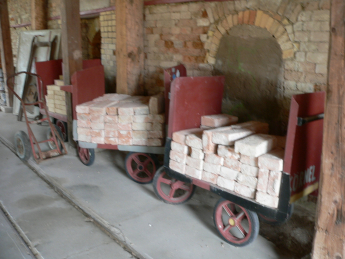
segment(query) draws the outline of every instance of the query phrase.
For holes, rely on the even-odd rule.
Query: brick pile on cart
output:
[[[221,114],[219,115],[210,115],[201,117],[201,128],[197,128],[179,131],[173,133],[171,146],[169,166],[172,170],[185,175],[211,183],[248,199],[252,199],[261,204],[274,208],[278,208],[280,185],[282,176],[284,152],[285,138],[280,136],[268,135],[269,128],[267,123],[253,121],[237,124],[238,118],[234,116]]]

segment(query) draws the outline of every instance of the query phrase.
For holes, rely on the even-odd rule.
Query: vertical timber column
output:
[[[143,36],[144,30],[144,19],[143,21],[144,4],[143,0],[116,0],[116,55],[117,65],[116,92],[121,94],[140,95],[144,92],[143,80],[144,74],[144,40]]]
[[[7,85],[13,88],[13,80],[7,81],[8,76],[10,76],[14,74],[13,56],[11,40],[10,26],[9,21],[8,11],[7,0],[0,0],[0,43],[1,59],[4,77],[4,81],[6,82],[6,87],[5,85],[6,92],[7,106],[12,107],[13,105],[13,93],[7,89]]]
[[[47,29],[47,0],[31,0],[31,26],[33,30],[42,30]]]
[[[329,258],[336,259],[345,259],[345,142],[345,101],[344,97],[345,75],[345,50],[344,46],[345,40],[345,28],[344,24],[345,12],[345,0],[332,0],[331,11],[331,34],[328,85],[325,109],[323,141],[322,164],[319,192],[317,211],[316,232],[314,240],[312,258],[317,259],[325,259]]]
[[[82,70],[82,59],[81,36],[80,11],[79,0],[61,0],[61,19],[62,37],[61,42],[63,61],[63,77],[64,85],[71,85],[71,76],[76,72]],[[74,147],[73,136],[73,127],[72,106],[71,93],[66,92],[66,103],[67,115],[68,135],[69,143]]]

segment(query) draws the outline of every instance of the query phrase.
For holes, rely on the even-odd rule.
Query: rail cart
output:
[[[8,88],[15,96],[21,102],[22,110],[24,114],[25,120],[27,127],[28,134],[23,131],[19,131],[15,133],[15,146],[16,152],[19,158],[26,161],[33,155],[34,160],[38,163],[44,160],[52,158],[56,158],[63,155],[67,154],[67,151],[63,142],[62,135],[58,127],[55,127],[48,118],[43,118],[36,120],[29,120],[27,116],[26,107],[29,106],[40,105],[45,112],[47,112],[47,108],[46,104],[45,99],[39,96],[38,101],[34,102],[26,103],[14,90],[9,84],[7,84]],[[30,125],[33,124],[41,123],[44,121],[48,121],[49,127],[49,137],[42,141],[37,141],[37,140]],[[22,74],[25,74],[29,76],[35,76],[40,83],[43,83],[39,75],[28,72],[19,72],[9,77],[7,81],[12,80],[15,82],[15,77]],[[51,150],[43,151],[39,145],[43,143],[50,143]]]
[[[152,182],[155,173],[159,163],[156,155],[160,154],[164,154],[164,147],[133,146],[102,144],[83,142],[79,141],[77,144],[77,149],[78,155],[82,163],[87,166],[91,166],[95,159],[95,149],[107,149],[125,151],[129,152],[126,158],[125,163],[126,172],[133,181],[144,184]],[[104,70],[100,60],[87,60],[83,62],[83,70],[75,72],[72,76],[71,81],[71,85],[65,86],[60,86],[60,89],[71,93],[72,97],[73,119],[73,139],[78,141],[77,131],[77,124],[76,105],[90,101],[105,94],[104,85]],[[36,70],[38,74],[42,75],[43,84],[39,87],[41,94],[47,95],[47,85],[53,84],[55,79],[59,78],[62,73],[62,60],[53,60],[44,62],[36,62]],[[45,115],[52,117],[54,122],[61,130],[63,135],[67,136],[67,116],[51,112],[47,112],[40,107],[40,112]]]
[[[201,116],[204,115],[221,113],[221,108],[224,77],[218,77],[217,81],[208,81],[209,77],[184,77],[180,74],[178,79],[175,72],[180,71],[173,67],[165,75],[167,84],[172,80],[170,92],[170,101],[168,131],[165,148],[164,159],[164,166],[160,167],[156,173],[153,182],[154,190],[159,199],[171,204],[180,204],[189,200],[194,193],[196,186],[213,192],[221,197],[215,206],[213,216],[215,227],[222,238],[227,242],[235,246],[246,246],[255,240],[259,231],[259,223],[258,214],[265,222],[276,223],[282,223],[288,220],[291,215],[294,201],[317,190],[320,171],[323,125],[324,100],[325,96],[323,92],[298,95],[293,96],[291,103],[284,161],[284,165],[281,183],[278,208],[274,209],[238,195],[234,192],[223,189],[218,186],[177,172],[169,168],[169,157],[173,132],[187,129],[200,127]]]

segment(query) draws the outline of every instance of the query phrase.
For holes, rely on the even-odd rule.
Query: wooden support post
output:
[[[11,37],[9,19],[8,11],[7,0],[0,0],[0,42],[1,60],[4,77],[4,81],[6,82],[5,87],[7,103],[7,106],[12,107],[13,105],[13,93],[7,89],[7,85],[13,88],[13,80],[7,81],[8,76],[14,75],[13,54],[12,50]]]
[[[324,126],[322,163],[318,202],[317,211],[316,233],[314,240],[312,258],[317,259],[325,259],[329,258],[336,259],[345,259],[345,156],[345,100],[344,96],[345,82],[345,47],[345,28],[344,24],[345,12],[345,0],[332,0],[331,15],[331,40],[330,49],[328,85],[325,109]]]
[[[143,35],[144,29],[143,12],[144,0],[116,0],[116,57],[117,63],[116,86],[117,90],[116,92],[121,94],[138,95],[143,94],[144,90],[143,84],[144,70],[144,42]]]
[[[48,28],[47,25],[47,0],[31,0],[31,26],[33,30],[43,30]]]
[[[71,85],[71,76],[77,71],[82,70],[82,59],[81,36],[80,11],[79,0],[61,0],[61,19],[62,35],[61,42],[63,61],[63,80],[65,85]],[[73,130],[72,103],[71,94],[66,92],[66,103],[67,115],[68,135],[69,143],[74,147],[73,134]]]

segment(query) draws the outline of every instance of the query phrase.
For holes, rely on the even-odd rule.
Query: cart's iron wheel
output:
[[[68,140],[67,127],[67,123],[63,121],[59,120],[56,121],[57,128],[58,126],[62,134],[62,138],[64,142],[67,142]]]
[[[53,150],[53,149],[57,149],[56,145],[54,141],[49,141],[47,142],[49,147],[49,148]],[[57,125],[53,125],[53,126],[58,134],[59,134],[62,139],[63,137],[59,127]],[[47,134],[47,139],[51,139],[52,137],[52,132],[50,127],[48,127]],[[59,145],[61,151],[62,148],[62,145],[57,136],[56,139]]]
[[[77,148],[78,156],[80,160],[83,164],[87,166],[91,166],[94,162],[95,158],[95,153],[94,149],[82,148],[77,144]]]
[[[189,200],[193,195],[195,190],[195,186],[190,183],[186,183],[175,179],[168,176],[165,171],[164,166],[163,166],[158,169],[155,175],[153,182],[154,193],[158,196],[159,200],[160,199],[166,203],[173,204],[181,204]]]
[[[294,209],[294,204],[292,203],[293,204],[289,204],[287,217],[286,218],[284,221],[277,221],[274,219],[272,219],[260,214],[258,214],[259,217],[262,222],[269,224],[273,226],[276,226],[281,225],[287,222],[291,217],[293,213]]]
[[[15,144],[16,152],[18,156],[21,160],[27,161],[31,156],[32,152],[30,141],[27,134],[26,133],[22,131],[18,131],[15,135]]]
[[[234,246],[238,247],[245,246],[253,242],[257,236],[259,231],[259,222],[257,214],[222,198],[221,198],[216,205],[214,211],[214,221],[217,231],[225,241]]]
[[[154,160],[151,156],[150,154],[142,153],[135,153],[131,152],[127,154],[125,162],[125,166],[127,175],[134,181],[141,184],[151,183],[153,179],[154,175],[156,171],[156,164]]]

